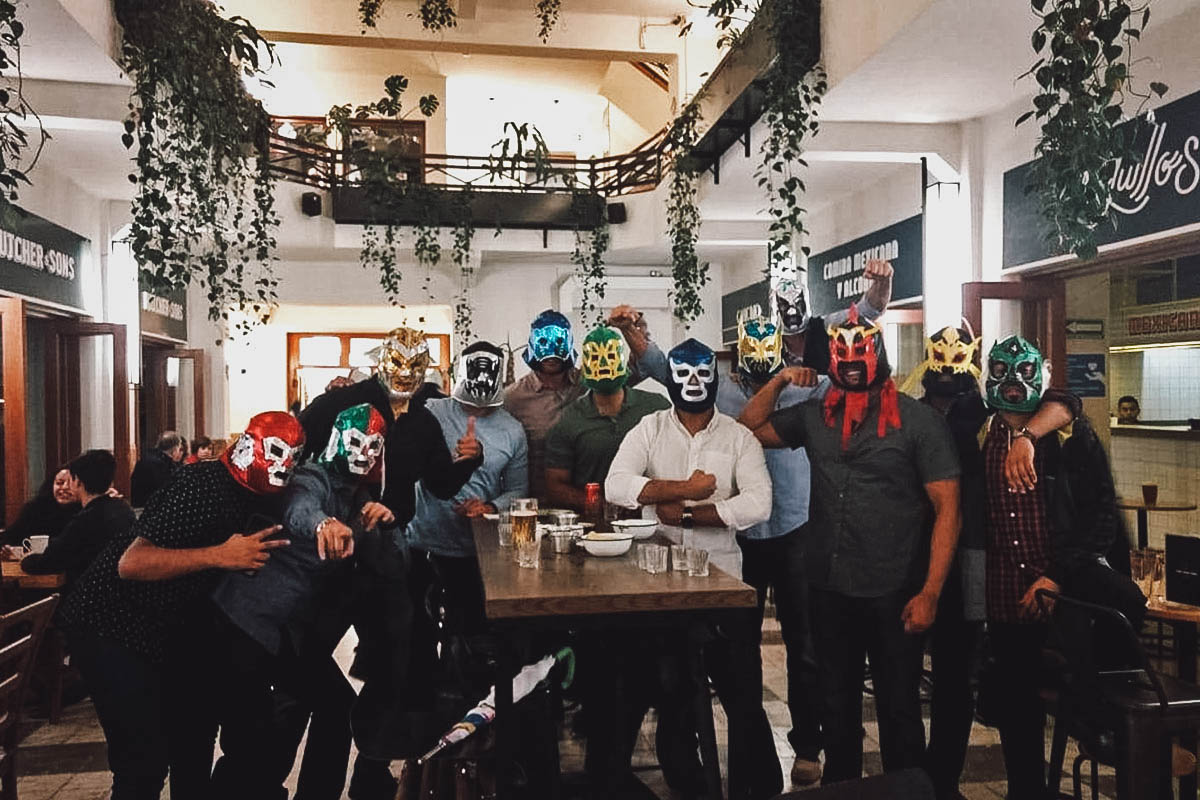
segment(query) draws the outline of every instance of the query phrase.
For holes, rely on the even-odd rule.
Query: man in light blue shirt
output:
[[[771,518],[736,535],[742,554],[742,579],[758,591],[759,629],[768,588],[774,586],[774,599],[787,656],[788,703],[792,726],[787,736],[795,754],[791,777],[793,785],[815,784],[822,776],[818,757],[821,750],[816,660],[810,633],[807,584],[804,568],[800,527],[807,522],[811,481],[809,461],[805,449],[765,449],[766,462],[773,488]],[[782,326],[759,319],[739,325],[738,366],[732,380],[718,383],[717,410],[736,419],[750,398],[780,369],[787,357]],[[642,315],[628,305],[615,307],[608,322],[625,334],[640,374],[666,384],[670,370],[666,356],[636,324]],[[857,302],[859,313],[873,318],[881,313],[872,303],[886,305],[890,298],[891,267],[884,262],[869,271],[873,289]],[[781,394],[776,408],[788,407],[825,394],[830,379],[822,374],[811,388],[789,385]],[[804,323],[824,328],[846,319],[849,311],[836,311],[823,318],[805,318]]]
[[[415,513],[405,532],[411,555],[410,585],[415,597],[423,598],[430,587],[439,584],[443,594],[441,604],[446,610],[446,631],[452,634],[473,632],[481,627],[484,620],[481,581],[472,532],[472,519],[507,508],[514,498],[528,496],[528,456],[525,432],[520,422],[502,408],[505,362],[501,349],[487,342],[476,342],[460,354],[452,397],[427,401],[426,408],[436,417],[450,446],[470,430],[483,447],[483,461],[452,501],[440,500],[420,484],[417,491]],[[413,649],[423,648],[423,658],[436,658],[437,623],[422,612],[426,603],[417,603],[413,627]]]

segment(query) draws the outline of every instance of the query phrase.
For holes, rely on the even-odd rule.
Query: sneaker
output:
[[[822,768],[820,763],[815,760],[809,760],[797,757],[794,761],[791,773],[791,783],[795,786],[807,786],[812,785],[820,781],[822,774]]]

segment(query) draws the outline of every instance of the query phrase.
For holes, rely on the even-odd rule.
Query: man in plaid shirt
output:
[[[1009,798],[1037,797],[1045,793],[1044,748],[1045,712],[1039,694],[1039,665],[1046,636],[1045,609],[1035,596],[1038,590],[1071,592],[1072,587],[1094,582],[1095,569],[1109,570],[1104,558],[1121,530],[1112,478],[1104,451],[1085,417],[1079,415],[1069,430],[1040,438],[1027,427],[1042,398],[1043,356],[1033,345],[1016,335],[995,343],[987,359],[986,403],[995,411],[982,446],[985,475],[986,599],[989,636],[996,661],[998,721],[1008,780]],[[1004,469],[1011,449],[1033,445],[1035,475],[1023,490],[1012,490]]]

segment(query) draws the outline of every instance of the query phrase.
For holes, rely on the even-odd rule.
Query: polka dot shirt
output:
[[[220,461],[206,461],[178,468],[170,483],[154,495],[142,515],[127,534],[115,538],[89,568],[65,602],[60,614],[61,626],[114,640],[153,662],[163,660],[167,638],[204,606],[221,571],[208,570],[164,581],[133,581],[118,576],[118,562],[130,543],[139,536],[162,548],[192,548],[218,545],[234,533],[250,532],[249,525],[263,527],[267,522],[251,518],[258,513],[266,516],[270,507],[269,499],[258,496],[238,484]]]

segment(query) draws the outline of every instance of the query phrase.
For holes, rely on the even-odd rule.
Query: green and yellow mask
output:
[[[590,332],[583,341],[582,350],[581,377],[583,382],[587,387],[600,394],[614,394],[625,386],[629,376],[628,365],[628,350],[624,339],[620,333],[611,327],[599,326]]]
[[[1014,335],[994,344],[989,353],[985,385],[987,400],[990,406],[996,409],[1018,412],[1034,412],[1038,407],[1043,389],[1043,372],[1044,360],[1040,351],[1021,336]]]

